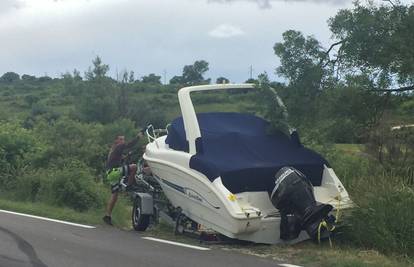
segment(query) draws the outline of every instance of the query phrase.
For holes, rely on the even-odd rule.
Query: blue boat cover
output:
[[[276,132],[269,135],[267,131],[269,123],[263,119],[253,115],[236,113],[198,113],[197,117],[201,132],[201,140],[197,140],[197,154],[192,156],[189,167],[206,175],[211,182],[220,176],[224,185],[233,193],[237,193],[249,191],[271,191],[274,186],[274,176],[279,169],[286,166],[291,166],[303,172],[310,180],[315,187],[321,184],[324,165],[329,166],[327,161],[317,153],[300,145],[282,132]],[[173,120],[166,141],[172,149],[189,152],[182,117]]]

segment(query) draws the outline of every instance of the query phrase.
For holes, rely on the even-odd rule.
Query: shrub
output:
[[[367,152],[377,159],[380,164],[390,173],[393,173],[404,177],[409,183],[414,184],[414,127],[404,127],[391,129],[391,126],[385,123],[379,126],[371,132],[371,136],[367,145]]]
[[[399,108],[400,113],[406,115],[413,116],[414,114],[414,99],[411,99],[401,104],[401,106]]]
[[[39,122],[35,128],[35,132],[38,138],[43,140],[48,146],[48,148],[41,162],[39,167],[45,167],[49,164],[66,158],[76,159],[81,162],[85,163],[89,167],[95,170],[98,172],[102,170],[106,154],[106,148],[101,142],[101,135],[102,125],[98,124],[92,124],[82,123],[65,118],[63,118],[58,120],[55,124],[51,125],[45,122]]]
[[[41,199],[41,192],[44,193],[46,192],[42,185],[51,184],[50,178],[48,175],[48,171],[44,169],[38,170],[31,170],[25,173],[21,176],[17,177],[17,185],[14,191],[14,194],[18,201],[19,200],[34,202]],[[44,201],[47,198],[43,197]]]
[[[351,226],[350,230],[346,234],[350,241],[364,247],[377,249],[385,253],[396,254],[402,254],[414,257],[414,191],[412,187],[404,185],[404,180],[399,177],[384,175],[379,176],[372,176],[356,179],[352,187],[352,197],[358,206],[352,213],[349,220]]]
[[[121,119],[109,124],[105,125],[102,129],[101,133],[102,141],[103,144],[112,144],[112,143],[116,136],[120,135],[124,135],[126,137],[127,141],[132,138],[133,138],[137,135],[138,131],[135,127],[134,122],[128,119]]]
[[[165,105],[159,102],[162,100],[156,98],[149,101],[140,100],[136,100],[133,102],[131,104],[128,111],[128,117],[136,123],[136,126],[141,128],[145,127],[149,124],[153,125],[157,128],[161,128],[165,127],[166,123],[165,110],[164,112]]]
[[[395,175],[390,171],[385,168],[373,157],[358,149],[353,149],[354,144],[345,146],[350,150],[358,150],[357,152],[351,153],[344,153],[343,149],[338,149],[338,146],[323,146],[314,144],[312,147],[325,156],[328,160],[338,176],[344,184],[356,206],[346,220],[348,226],[344,232],[345,240],[368,249],[375,249],[388,254],[401,254],[410,256],[414,256],[414,189],[412,183],[406,176]]]
[[[117,99],[119,92],[118,88],[112,82],[107,79],[96,79],[98,80],[89,81],[81,84],[80,94],[77,95],[75,104],[77,115],[83,122],[91,122],[110,123],[117,119],[119,115],[119,109]]]
[[[61,169],[56,170],[53,174],[55,176],[50,188],[53,201],[60,206],[66,206],[81,211],[87,210],[91,208],[95,208],[102,207],[104,202],[97,187],[99,185],[94,182],[94,178],[91,171],[84,165],[79,163],[73,164],[65,166]]]
[[[84,164],[76,160],[67,159],[59,165],[52,166],[47,169],[40,169],[36,171],[29,172],[17,179],[16,197],[20,200],[33,201],[38,201],[48,203],[52,205],[69,207],[80,211],[84,211],[93,208],[100,208],[104,205],[103,193],[103,189],[101,184],[94,182],[93,172]]]
[[[44,146],[34,138],[31,131],[21,128],[18,124],[8,123],[0,124],[0,166],[1,170],[0,177],[0,189],[4,189],[8,190],[14,187],[15,179],[13,178],[18,176],[30,165],[32,160],[34,160],[42,153]]]

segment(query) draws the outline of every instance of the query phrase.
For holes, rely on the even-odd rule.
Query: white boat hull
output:
[[[164,143],[165,137],[161,137],[155,142],[148,144],[144,158],[148,163],[154,176],[160,184],[166,196],[174,207],[180,208],[183,214],[205,227],[213,230],[232,238],[266,244],[294,243],[310,238],[303,230],[297,239],[286,242],[280,239],[280,222],[281,218],[278,211],[271,203],[267,192],[245,192],[234,195],[236,200],[232,201],[228,198],[231,193],[225,189],[219,178],[212,182],[202,174],[188,167],[189,158],[186,153],[172,150]],[[334,198],[342,194],[342,208],[349,206],[351,202],[345,189],[340,193],[336,184],[331,180],[324,178],[326,186],[315,187],[315,198],[321,202],[328,202],[335,207],[336,205]],[[329,175],[334,174],[332,169],[326,168],[324,175],[332,179]]]
[[[244,192],[233,195],[223,184],[219,176],[212,182],[203,174],[189,167],[189,163],[192,156],[197,154],[197,140],[202,137],[196,113],[190,97],[190,92],[202,91],[244,89],[256,89],[254,84],[225,84],[223,85],[207,85],[182,88],[178,93],[188,151],[186,152],[170,149],[165,141],[166,137],[157,137],[152,129],[152,136],[147,129],[147,136],[150,142],[146,147],[144,158],[148,163],[154,175],[158,180],[166,196],[174,207],[181,208],[183,214],[206,227],[232,238],[268,244],[285,243],[280,237],[280,224],[281,218],[278,211],[272,204],[267,192]],[[332,205],[334,209],[351,207],[352,203],[347,192],[332,169],[325,166],[322,179],[321,185],[314,187],[316,201]],[[287,116],[286,108],[274,89],[271,89],[279,106],[286,112],[283,114]],[[298,238],[288,242],[293,243],[308,238],[307,234],[302,231]]]

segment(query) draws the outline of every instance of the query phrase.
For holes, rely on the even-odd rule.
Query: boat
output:
[[[320,235],[321,225],[325,222],[336,223],[334,216],[339,209],[345,209],[352,206],[352,202],[347,191],[327,161],[319,154],[305,147],[300,143],[297,132],[291,128],[289,135],[279,131],[268,134],[269,122],[255,115],[231,112],[213,112],[196,114],[190,94],[194,92],[224,90],[256,90],[256,84],[220,84],[185,87],[178,91],[178,98],[182,116],[174,120],[165,131],[166,135],[156,135],[147,132],[150,141],[143,156],[166,197],[174,208],[178,209],[180,213],[203,227],[212,230],[230,238],[266,244],[294,243]],[[286,108],[274,89],[275,103]]]

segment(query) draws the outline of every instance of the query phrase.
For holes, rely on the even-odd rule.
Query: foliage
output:
[[[31,75],[25,74],[24,73],[21,77],[22,80],[25,81],[29,82],[30,81],[36,81],[36,77]]]
[[[387,171],[375,158],[368,155],[362,146],[350,145],[322,146],[314,144],[313,148],[325,155],[338,176],[344,184],[356,206],[354,209],[346,212],[346,220],[346,225],[342,231],[345,235],[341,239],[349,244],[354,244],[365,249],[375,249],[391,255],[395,253],[413,256],[414,236],[413,228],[414,214],[412,207],[414,207],[414,193],[413,182],[406,177]]]
[[[98,56],[92,61],[93,65],[93,69],[91,66],[85,74],[85,78],[90,81],[96,79],[100,79],[106,77],[106,75],[109,70],[109,65],[104,64],[99,56]]]
[[[77,96],[77,100],[75,104],[76,110],[76,115],[83,121],[88,122],[92,122],[109,123],[114,121],[118,116],[119,112],[119,108],[118,104],[116,100],[118,96],[119,92],[118,88],[112,82],[103,78],[101,79],[94,79],[82,84],[81,94]]]
[[[290,134],[289,132],[290,128],[288,119],[288,115],[286,107],[279,102],[279,97],[277,91],[281,89],[280,87],[274,88],[271,87],[270,82],[267,75],[263,74],[260,78],[260,82],[256,84],[257,92],[254,98],[256,105],[258,113],[264,117],[265,119],[269,121],[271,126],[270,131],[280,130],[286,134]]]
[[[366,141],[371,130],[376,126],[383,116],[384,108],[388,101],[388,98],[379,95],[366,90],[361,90],[352,86],[346,86],[324,91],[317,100],[318,110],[318,123],[326,133],[326,137],[330,140],[337,143],[360,143]],[[331,103],[328,105],[325,103]]]
[[[412,184],[414,185],[414,128],[410,127],[396,126],[396,128],[391,128],[388,123],[384,123],[371,132],[371,136],[367,145],[367,152],[377,159],[380,164],[390,173],[397,174],[403,177]]]
[[[209,63],[203,60],[198,60],[200,61],[195,61],[194,64],[184,66],[182,74],[182,76],[174,76],[170,81],[171,84],[196,85],[199,84],[209,84],[211,80],[209,79],[204,79],[204,75],[209,69]]]
[[[313,36],[304,37],[302,33],[292,30],[290,30],[283,33],[283,42],[275,44],[274,49],[275,54],[280,58],[281,66],[277,68],[277,73],[288,79],[290,84],[295,85],[304,85],[308,83],[306,88],[310,94],[315,94],[315,92],[319,87],[319,83],[323,74],[323,69],[319,63],[324,56],[324,52],[318,41]]]
[[[42,76],[38,78],[38,81],[41,82],[47,82],[52,81],[52,78],[48,76]]]
[[[404,101],[399,108],[399,110],[402,114],[407,115],[411,117],[414,117],[414,99],[410,99],[412,100]]]
[[[171,84],[175,84],[180,85],[185,83],[182,76],[174,76],[170,79],[169,83]]]
[[[100,136],[100,140],[103,140],[99,143],[103,146],[109,149],[110,145],[112,145],[113,142],[117,136],[121,135],[125,136],[126,140],[130,140],[134,138],[136,138],[138,131],[135,126],[135,124],[132,120],[128,119],[121,119],[109,124],[108,124],[102,127],[99,134]]]
[[[349,219],[349,223],[353,227],[346,233],[349,240],[361,246],[369,248],[375,248],[387,253],[395,253],[395,252],[413,257],[414,253],[414,191],[413,187],[408,186],[402,178],[397,176],[383,175],[375,175],[370,176],[362,176],[357,179],[355,178],[352,186],[354,201],[358,204],[358,208],[353,211]]]
[[[149,83],[156,84],[160,85],[161,83],[161,76],[159,76],[153,73],[152,73],[147,76],[143,76],[141,79],[142,83]]]
[[[77,159],[97,171],[102,171],[106,148],[102,146],[101,139],[102,126],[98,124],[90,124],[77,122],[63,117],[54,124],[50,125],[44,121],[39,121],[34,130],[38,138],[48,145],[43,158],[39,158],[38,166],[47,166],[66,158]]]
[[[218,77],[216,80],[216,84],[226,84],[230,83],[229,79],[228,79],[224,77]]]
[[[20,80],[20,76],[17,73],[13,72],[7,72],[3,74],[0,78],[0,82],[12,83],[13,82]]]
[[[1,171],[0,176],[0,188],[8,190],[14,186],[15,178],[22,174],[26,168],[28,168],[31,164],[43,151],[44,147],[40,142],[33,137],[32,132],[21,127],[15,123],[4,123],[0,125],[0,167]]]
[[[329,85],[327,83],[328,70],[324,69],[320,63],[323,58],[324,54],[321,46],[317,40],[311,36],[305,37],[298,31],[289,30],[283,33],[283,42],[276,43],[274,47],[275,54],[280,58],[281,66],[277,68],[277,73],[288,79],[289,83],[285,89],[280,92],[282,97],[286,102],[293,123],[296,125],[304,124],[306,119],[308,123],[313,123],[315,119],[317,105],[316,101],[322,89]],[[304,114],[308,114],[304,120]]]
[[[138,100],[134,100],[131,104],[128,111],[128,117],[135,122],[135,125],[140,128],[143,128],[150,124],[157,128],[163,128],[167,125],[166,119],[166,115],[163,111],[162,102],[158,99],[154,99],[150,101]]]
[[[412,84],[414,76],[414,49],[412,45],[414,38],[412,28],[414,21],[414,5],[405,5],[399,2],[395,4],[382,5],[378,6],[371,3],[365,6],[356,1],[354,9],[346,9],[339,11],[335,17],[331,18],[329,22],[330,28],[335,38],[342,40],[342,44],[338,52],[338,56],[343,63],[353,68],[356,67],[375,72],[378,77],[379,87],[388,86],[396,78],[392,75],[398,75],[398,82],[403,83],[408,82]]]
[[[19,198],[32,201],[43,201],[53,205],[70,207],[76,210],[83,211],[94,208],[102,207],[104,203],[102,192],[99,186],[94,182],[94,178],[90,169],[84,164],[75,160],[67,160],[58,165],[54,165],[47,169],[40,169],[34,172],[30,172],[18,178],[18,184],[16,194]]]
[[[393,85],[408,86],[402,90],[412,90],[412,46],[408,47],[414,35],[406,30],[412,25],[412,6],[404,6],[399,4],[392,6],[362,6],[357,2],[354,9],[340,11],[330,22],[332,32],[339,41],[335,43],[328,49],[323,48],[314,37],[305,37],[299,32],[290,30],[284,33],[282,42],[276,44],[274,48],[276,55],[280,57],[281,65],[276,71],[288,80],[287,85],[278,87],[277,91],[286,102],[289,113],[290,123],[301,130],[303,142],[315,148],[327,157],[347,187],[358,207],[351,215],[351,227],[347,232],[348,242],[353,242],[364,247],[377,249],[387,253],[395,253],[413,256],[414,235],[413,231],[414,213],[413,174],[413,133],[411,128],[392,130],[388,117],[392,117],[391,122],[399,121],[395,114],[411,114],[410,105],[412,94],[402,96],[386,94],[379,90]],[[331,142],[367,142],[366,149],[352,156],[341,153],[328,144]],[[274,126],[280,120],[280,114],[268,107],[262,113],[267,115]],[[270,96],[264,94],[258,105],[269,103]],[[413,123],[412,116],[406,120]]]

